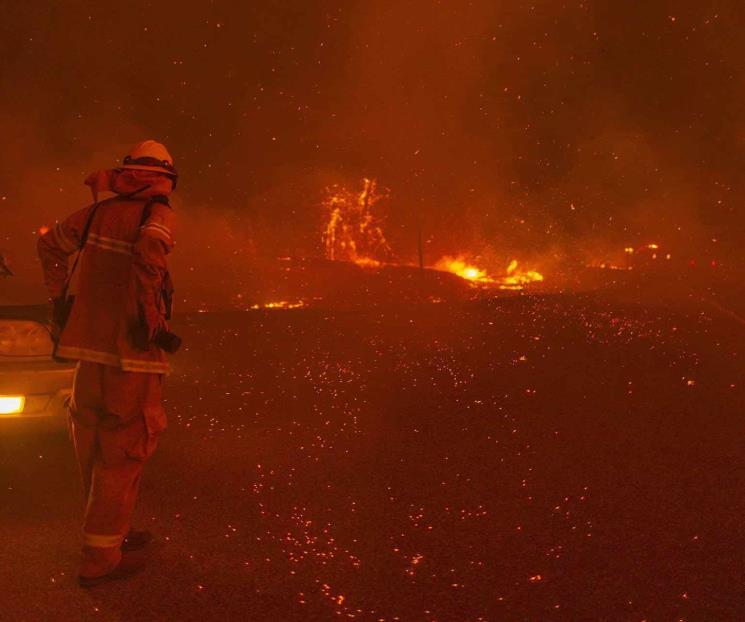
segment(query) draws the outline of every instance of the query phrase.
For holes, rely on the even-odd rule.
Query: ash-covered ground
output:
[[[189,346],[174,358],[174,372],[166,383],[170,425],[143,481],[138,518],[159,537],[145,572],[130,580],[85,592],[74,585],[80,496],[72,452],[66,438],[0,437],[0,577],[3,620],[382,620],[388,621],[618,620],[733,620],[745,617],[745,382],[742,359],[745,332],[737,317],[709,304],[641,305],[595,293],[343,310],[300,309],[198,314],[181,317],[174,326]]]

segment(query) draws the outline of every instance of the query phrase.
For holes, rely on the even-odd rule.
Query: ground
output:
[[[0,436],[0,578],[3,620],[239,620],[268,621],[356,619],[393,621],[618,620],[745,620],[745,381],[740,355],[745,334],[736,317],[710,305],[665,306],[615,301],[597,293],[333,312],[307,309],[184,316],[176,324],[189,349],[176,355],[166,391],[171,424],[145,474],[137,520],[158,535],[145,572],[127,581],[83,592],[74,582],[81,499],[72,450],[65,436]]]

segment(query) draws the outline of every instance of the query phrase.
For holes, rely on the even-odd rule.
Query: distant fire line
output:
[[[492,276],[484,269],[478,267],[469,262],[461,256],[455,257],[446,256],[442,258],[434,265],[434,269],[453,273],[475,284],[480,284],[506,290],[520,290],[532,283],[542,282],[544,278],[543,274],[534,270],[525,270],[519,269],[518,260],[511,260],[502,276]]]
[[[363,178],[361,191],[354,191],[339,185],[328,187],[323,205],[327,215],[327,221],[321,236],[326,259],[334,261],[348,261],[364,268],[379,268],[385,265],[400,265],[392,260],[392,252],[383,232],[381,218],[375,211],[375,206],[388,198],[388,191],[379,189],[375,179]],[[437,261],[432,269],[452,273],[474,284],[509,290],[519,290],[530,284],[543,281],[545,276],[534,270],[523,270],[513,258],[501,276],[492,276],[486,269],[475,266],[462,256],[446,256]]]

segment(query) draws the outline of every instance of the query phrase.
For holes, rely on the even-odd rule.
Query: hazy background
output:
[[[390,244],[403,262],[415,259],[417,218],[421,219],[429,265],[445,254],[481,255],[496,263],[512,255],[545,264],[548,260],[585,261],[627,246],[659,241],[676,253],[736,262],[745,236],[741,203],[745,190],[743,96],[745,89],[745,42],[742,3],[735,1],[463,1],[343,1],[63,2],[0,2],[0,243],[23,278],[40,280],[35,259],[35,229],[84,205],[90,198],[82,181],[90,171],[117,164],[131,144],[147,137],[164,141],[174,155],[181,179],[175,203],[181,217],[176,260],[182,285],[233,264],[250,269],[255,256],[321,256],[322,189],[332,182],[355,186],[365,174],[391,190],[384,214]]]

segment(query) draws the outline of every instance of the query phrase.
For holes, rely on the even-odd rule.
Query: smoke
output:
[[[597,252],[655,241],[689,254],[736,256],[741,243],[743,183],[743,43],[737,2],[657,1],[633,5],[592,0],[580,3],[410,0],[406,2],[242,2],[223,0],[187,6],[139,1],[115,5],[84,0],[72,6],[55,2],[4,3],[0,20],[0,88],[6,96],[0,108],[0,209],[3,215],[0,242],[23,281],[41,284],[33,254],[35,230],[88,202],[82,179],[92,170],[116,164],[129,145],[148,137],[165,141],[182,175],[179,191],[180,241],[175,255],[187,300],[214,274],[234,274],[233,283],[259,279],[250,263],[276,255],[321,256],[322,190],[333,183],[355,188],[364,175],[391,189],[385,236],[402,261],[414,261],[418,228],[422,230],[426,260],[463,253],[493,257],[495,264],[510,256],[580,260]]]

